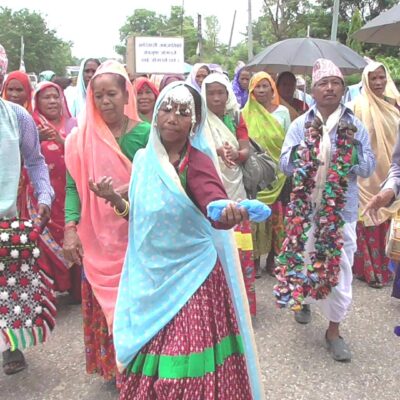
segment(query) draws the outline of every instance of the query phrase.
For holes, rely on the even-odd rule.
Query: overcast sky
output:
[[[64,40],[71,40],[74,44],[72,54],[78,58],[87,57],[115,57],[114,46],[119,43],[119,28],[123,26],[127,17],[134,13],[135,8],[144,8],[168,16],[172,5],[184,6],[185,14],[193,17],[197,22],[197,13],[207,16],[212,15],[217,16],[221,27],[219,40],[224,43],[228,43],[234,11],[237,11],[235,27],[233,38],[233,45],[244,39],[241,33],[246,32],[248,0],[231,0],[227,2],[218,0],[113,0],[100,5],[102,1],[74,0],[61,1],[37,0],[1,0],[0,5],[15,10],[25,8],[41,12],[44,16],[50,28],[55,29],[60,37]],[[253,20],[259,16],[264,0],[252,0],[252,14]]]

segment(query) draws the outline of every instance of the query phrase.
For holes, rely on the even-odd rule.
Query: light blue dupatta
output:
[[[123,370],[146,344],[177,314],[209,276],[215,266],[218,256],[221,261],[232,296],[242,338],[250,382],[254,399],[264,399],[258,360],[241,268],[232,230],[228,231],[215,230],[204,216],[186,194],[161,142],[158,129],[155,123],[160,106],[168,92],[176,86],[186,84],[182,82],[176,82],[167,86],[161,93],[156,103],[149,142],[146,148],[138,152],[135,157],[129,195],[130,199],[129,242],[119,288],[119,292],[115,310],[113,335],[118,367]],[[203,132],[206,108],[203,101],[203,113],[200,126],[192,140],[192,145],[210,156],[215,164],[218,162],[206,136]]]
[[[6,101],[0,99],[0,218],[9,217],[7,218],[15,217],[17,213],[16,203],[21,164],[19,140],[20,138],[17,117]]]
[[[77,79],[76,90],[76,96],[70,108],[70,112],[73,117],[78,117],[81,112],[82,112],[86,105],[86,97],[87,89],[85,85],[84,78],[84,70],[86,62],[92,58],[84,58],[81,62]]]

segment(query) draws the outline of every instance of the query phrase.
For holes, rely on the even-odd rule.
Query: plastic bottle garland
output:
[[[336,150],[328,170],[320,207],[317,211],[313,221],[312,216],[314,210],[311,197],[316,184],[315,180],[319,166],[321,162],[318,158],[322,133],[322,121],[316,116],[313,121],[305,124],[305,143],[298,146],[294,162],[293,187],[285,221],[286,231],[286,238],[283,243],[281,252],[276,259],[277,266],[275,271],[278,281],[274,288],[274,293],[278,307],[289,307],[294,311],[300,311],[305,298],[309,296],[316,299],[322,299],[328,296],[332,288],[338,284],[340,265],[341,252],[343,245],[342,229],[345,222],[339,212],[345,207],[345,196],[348,186],[348,174],[352,165],[353,137],[357,129],[354,125],[350,124],[342,118],[339,122],[337,133]],[[312,222],[315,224],[315,250],[310,255],[311,263],[304,268],[304,252]],[[319,133],[316,137],[312,137],[309,133],[311,127]]]

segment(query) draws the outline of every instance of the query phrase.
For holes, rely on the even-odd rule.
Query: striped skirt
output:
[[[128,367],[123,379],[120,395],[121,400],[233,400],[252,400],[243,348],[229,291],[221,264],[218,261],[213,271],[204,283],[179,312],[149,343],[144,346]]]

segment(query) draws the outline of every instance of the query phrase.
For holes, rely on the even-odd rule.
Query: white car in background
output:
[[[27,73],[28,75],[33,89],[35,89],[36,86],[38,82],[38,78],[36,74],[34,73]]]

